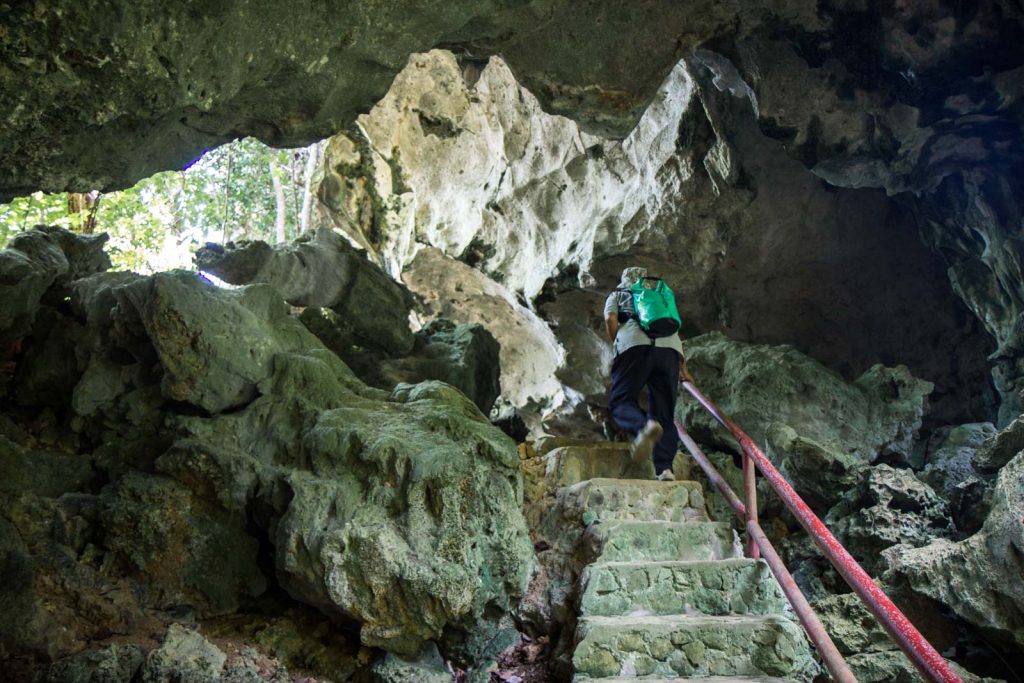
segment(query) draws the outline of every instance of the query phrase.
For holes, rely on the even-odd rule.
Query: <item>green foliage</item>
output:
[[[298,149],[273,149],[252,138],[246,138],[208,151],[185,170],[158,173],[123,191],[101,194],[98,201],[95,232],[108,232],[111,238],[110,251],[115,267],[144,272],[191,266],[191,253],[204,243],[244,239],[261,239],[274,243],[282,236],[287,240],[298,236],[305,183],[304,172],[308,155],[317,153],[317,145]],[[80,232],[88,214],[68,213],[68,193],[50,194],[38,192],[0,206],[0,249],[16,234],[39,224],[58,225]],[[272,172],[282,184],[285,221],[283,235],[276,230],[277,203]]]

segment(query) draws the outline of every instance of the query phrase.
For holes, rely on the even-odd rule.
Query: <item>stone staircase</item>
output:
[[[625,447],[575,445],[556,448],[546,455],[548,482],[559,486],[557,494],[562,510],[586,525],[584,540],[591,562],[582,572],[573,664],[574,682],[656,680],[758,681],[809,680],[818,670],[800,625],[787,616],[788,605],[765,563],[744,558],[729,524],[708,519],[701,485],[691,481],[661,482],[653,480],[652,469],[630,465]]]

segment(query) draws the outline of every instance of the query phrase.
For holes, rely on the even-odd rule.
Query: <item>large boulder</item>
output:
[[[1000,471],[993,493],[991,510],[980,531],[966,540],[955,542],[940,539],[920,548],[897,546],[885,551],[884,556],[889,566],[885,580],[947,605],[958,617],[980,628],[987,638],[1005,648],[1018,649],[1024,647],[1024,575],[1020,559],[1024,543],[1024,521],[1020,515],[1024,505],[1024,454],[1019,454]]]
[[[868,572],[874,573],[881,551],[898,544],[919,547],[926,545],[936,538],[947,538],[952,535],[947,502],[929,486],[917,478],[913,472],[881,464],[863,470],[863,480],[845,493],[837,505],[831,509],[825,519],[829,527]]]
[[[364,643],[408,655],[435,640],[446,657],[474,667],[504,645],[506,616],[525,589],[534,559],[521,510],[522,486],[515,446],[460,391],[438,381],[400,385],[391,393],[366,386],[293,315],[279,293],[266,283],[231,289],[217,287],[196,274],[179,271],[144,277],[97,273],[51,290],[70,298],[35,322],[75,360],[59,407],[29,405],[0,423],[1,563],[9,580],[0,591],[0,602],[25,617],[4,627],[3,661],[29,663],[64,656],[106,633],[127,633],[159,614],[204,618],[229,613],[262,593],[270,580],[342,624],[360,626]],[[457,328],[432,330],[450,348],[474,345]]]
[[[507,610],[524,588],[533,559],[520,508],[522,490],[515,447],[461,392],[436,382],[400,386],[392,395],[366,386],[296,320],[287,316],[280,297],[265,284],[234,291],[219,289],[192,275],[173,272],[123,287],[118,300],[132,302],[132,311],[162,311],[150,324],[132,328],[130,317],[122,324],[151,339],[165,373],[161,387],[189,387],[183,398],[229,395],[217,386],[251,387],[251,401],[228,413],[191,415],[186,410],[170,421],[172,446],[156,461],[156,468],[182,483],[197,496],[230,512],[254,508],[274,549],[278,580],[297,598],[338,617],[360,622],[364,642],[407,654],[451,631],[483,630],[482,616]],[[151,515],[170,525],[187,505],[132,514]],[[219,375],[192,371],[216,364],[223,370]],[[229,337],[219,331],[229,322],[234,333]],[[239,354],[238,348],[258,351]]]
[[[137,645],[110,645],[102,649],[88,650],[59,660],[51,665],[40,683],[131,683],[142,667],[146,657]]]
[[[163,643],[149,654],[141,671],[140,683],[208,683],[220,680],[222,670],[227,659],[225,653],[207,640],[199,633],[179,624],[172,624],[166,632]]]
[[[56,282],[63,283],[108,269],[112,263],[102,249],[108,238],[105,234],[90,236],[78,235],[62,228],[47,226],[38,226],[33,229],[16,235],[0,253],[0,361],[4,360],[11,344],[29,332],[45,292]]]
[[[289,243],[272,247],[263,241],[249,241],[225,245],[208,244],[196,253],[196,264],[199,269],[234,285],[266,283],[275,288],[291,305],[333,309],[351,336],[349,341],[391,355],[403,355],[412,350],[414,339],[408,323],[413,299],[408,292],[351,245],[344,236],[329,229],[322,229]]]
[[[256,396],[258,383],[270,377],[273,356],[286,350],[305,349],[321,346],[297,320],[289,316],[287,307],[275,290],[264,284],[237,290],[223,290],[202,282],[198,275],[184,270],[158,274],[117,288],[113,322],[118,341],[126,345],[141,337],[151,345],[162,370],[161,390],[167,400],[189,403],[196,408],[213,413],[243,406]]]
[[[364,387],[334,355],[324,350],[278,357],[273,377],[261,387],[263,396],[240,413],[216,418],[180,418],[177,444],[156,462],[158,468],[234,508],[255,497],[273,544],[278,581],[295,597],[337,617],[360,623],[362,642],[406,655],[414,653],[424,642],[488,627],[483,615],[506,612],[524,589],[532,564],[532,550],[520,508],[522,493],[516,449],[460,392],[438,382],[401,386],[391,395]]]
[[[852,382],[789,346],[765,346],[735,342],[718,333],[711,333],[686,341],[686,359],[700,389],[740,425],[768,454],[803,496],[831,507],[846,489],[860,480],[860,470],[883,457],[907,458],[912,451],[914,435],[920,424],[931,383],[914,378],[905,367],[887,368],[877,365]],[[732,449],[730,440],[709,414],[694,400],[681,398],[677,411],[689,431],[723,448]]]

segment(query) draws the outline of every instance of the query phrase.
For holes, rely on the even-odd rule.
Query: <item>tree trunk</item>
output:
[[[82,234],[90,235],[95,232],[97,221],[99,205],[102,197],[102,193],[98,191],[92,191],[86,195],[86,205],[88,209],[88,213],[82,225]]]
[[[67,216],[78,218],[72,222],[71,228],[83,234],[91,234],[95,231],[97,214],[100,194],[97,190],[87,193],[68,193],[67,202]]]
[[[232,172],[232,150],[230,145],[226,145],[227,155],[227,169],[225,185],[225,202],[221,228],[222,236],[222,243],[227,243],[227,225],[229,216]]]
[[[275,196],[276,210],[275,235],[277,243],[283,243],[286,239],[285,229],[286,227],[286,200],[284,188],[275,163],[272,159],[269,163],[269,168]]]
[[[303,234],[309,230],[312,210],[313,195],[312,194],[312,181],[319,159],[321,147],[321,143],[316,143],[309,148],[305,166],[303,189],[303,200],[300,215],[300,234]]]

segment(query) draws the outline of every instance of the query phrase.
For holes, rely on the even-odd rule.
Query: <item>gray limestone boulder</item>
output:
[[[67,273],[70,266],[60,246],[45,233],[35,230],[17,235],[6,248],[0,251],[0,352],[6,354],[8,344],[23,336],[29,331],[44,293],[58,277]]]
[[[446,665],[436,647],[432,644],[424,647],[422,651],[414,658],[403,659],[391,653],[387,654],[372,667],[372,679],[374,683],[450,683],[453,679],[453,675]]]
[[[987,439],[974,454],[972,461],[974,465],[981,473],[995,473],[1008,463],[1022,451],[1024,451],[1024,415],[1014,420],[1001,431]]]
[[[1024,522],[1020,513],[1024,506],[1024,455],[1018,455],[1000,470],[993,493],[991,510],[980,531],[966,540],[955,542],[939,539],[923,547],[894,546],[883,554],[889,568],[885,576],[886,581],[947,605],[957,616],[981,629],[990,640],[1005,647],[1024,648],[1024,574],[1020,561],[1020,549],[1024,547]]]
[[[113,292],[116,302],[112,315],[116,340],[128,346],[141,336],[148,341],[162,369],[161,391],[166,399],[188,403],[211,414],[245,405],[257,396],[257,384],[270,376],[273,357],[281,351],[311,348],[321,346],[298,321],[289,316],[287,307],[275,290],[265,285],[256,285],[236,290],[226,290],[202,283],[196,274],[184,270],[158,274],[117,288]]]
[[[885,456],[910,453],[932,384],[913,377],[905,367],[887,368],[875,365],[852,383],[790,346],[753,345],[735,342],[718,333],[711,333],[686,341],[688,365],[702,391],[738,423],[763,448],[801,494],[814,503],[830,506],[860,478],[859,470]],[[722,448],[733,449],[732,441],[695,400],[684,396],[676,410],[686,426],[695,436]]]
[[[399,386],[392,395],[366,386],[295,319],[288,316],[279,295],[264,284],[231,291],[217,288],[186,272],[155,275],[118,289],[114,319],[122,336],[143,335],[155,347],[164,395],[209,411],[182,411],[167,416],[170,446],[155,462],[156,469],[178,483],[129,474],[111,489],[110,526],[117,522],[111,543],[137,567],[156,576],[153,587],[208,612],[227,607],[238,592],[218,590],[225,586],[249,588],[255,547],[239,525],[243,511],[254,511],[274,550],[278,581],[296,598],[335,616],[361,622],[363,642],[408,655],[428,641],[487,627],[484,615],[506,613],[525,588],[533,556],[521,510],[522,486],[515,446],[458,390],[438,382]],[[203,569],[212,567],[218,547],[230,548],[239,561],[221,583],[202,579]],[[189,563],[166,555],[182,547],[191,548]]]
[[[210,244],[199,250],[195,256],[197,268],[234,285],[267,283],[279,292],[292,306],[331,308],[341,319],[353,342],[371,349],[379,349],[390,355],[403,355],[411,351],[414,341],[409,325],[409,315],[413,302],[411,295],[338,233],[328,229],[322,229],[289,243],[272,247],[261,241],[230,243],[225,246]]]
[[[104,490],[101,517],[105,546],[134,580],[138,590],[150,607],[161,610],[187,609],[200,618],[222,615],[236,611],[244,599],[261,595],[268,584],[257,564],[258,541],[245,532],[245,517],[201,499],[186,487],[170,478],[132,472]]]
[[[141,672],[140,683],[213,683],[219,680],[227,657],[222,651],[197,632],[179,624],[172,624],[168,629],[161,646],[149,653]]]
[[[925,546],[936,538],[950,538],[952,530],[947,502],[929,486],[920,480],[909,470],[896,469],[887,465],[877,465],[864,470],[861,482],[846,493],[836,506],[831,509],[825,519],[826,524],[869,573],[874,571],[882,550],[900,544],[915,547]]]
[[[51,665],[39,683],[131,683],[144,664],[145,657],[140,647],[133,645],[111,645],[103,649],[89,650],[59,660]]]

